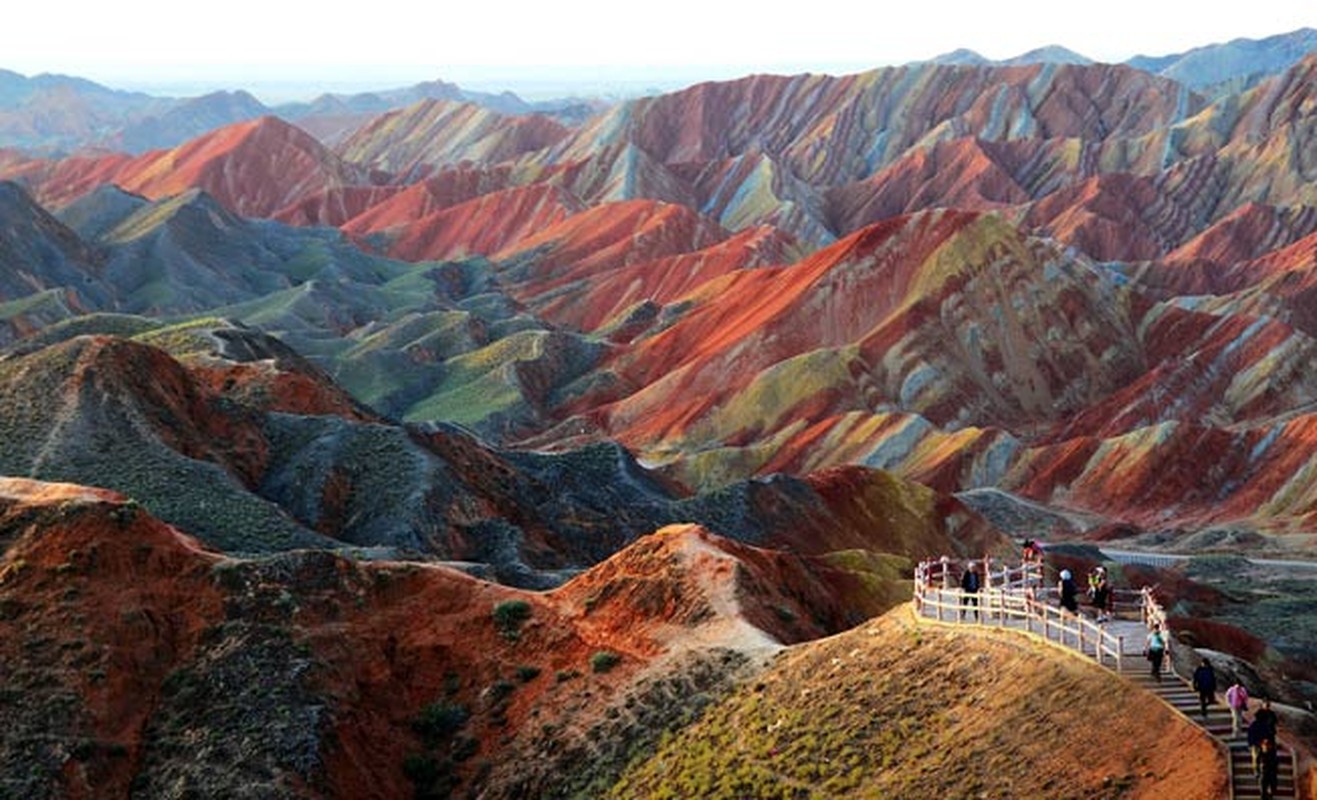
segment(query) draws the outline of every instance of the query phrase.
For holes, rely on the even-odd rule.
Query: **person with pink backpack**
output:
[[[1237,679],[1226,691],[1225,695],[1226,703],[1230,710],[1232,719],[1232,739],[1239,736],[1243,718],[1248,705],[1249,695],[1247,690]]]

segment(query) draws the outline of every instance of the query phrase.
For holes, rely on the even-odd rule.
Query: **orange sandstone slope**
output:
[[[645,538],[552,593],[539,594],[495,586],[446,568],[411,564],[354,562],[326,552],[303,551],[254,560],[223,559],[112,492],[0,478],[0,690],[10,699],[0,736],[0,789],[17,796],[122,797],[151,791],[270,792],[277,796],[389,798],[450,785],[462,796],[550,796],[618,772],[637,742],[651,741],[722,691],[756,660],[788,643],[832,633],[901,599],[907,582],[895,565],[859,567],[734,544],[691,526],[672,527]]]
[[[441,260],[457,259],[471,255],[487,255],[529,238],[581,211],[582,203],[568,193],[551,185],[534,184],[485,194],[463,203],[427,215],[396,230],[394,241],[388,246],[387,255],[406,261]]]
[[[458,166],[443,170],[424,180],[405,186],[397,187],[397,192],[341,223],[343,231],[357,239],[373,234],[401,229],[431,214],[491,193],[511,188],[512,184],[507,169],[469,166]]]
[[[493,259],[516,264],[503,270],[510,281],[527,285],[526,291],[542,292],[596,276],[609,270],[662,257],[690,252],[726,239],[726,231],[682,205],[646,200],[631,200],[617,203],[606,203],[583,211],[492,254]]]
[[[697,290],[705,284],[737,271],[789,263],[798,252],[794,239],[778,229],[765,226],[742,230],[717,243],[696,250],[625,265],[600,275],[586,276],[574,282],[571,294],[551,289],[541,292],[539,283],[519,288],[523,298],[544,318],[555,323],[590,332],[607,325],[610,339],[625,340],[647,331],[656,323],[663,306]]]

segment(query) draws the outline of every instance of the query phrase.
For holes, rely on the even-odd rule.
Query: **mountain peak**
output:
[[[1009,65],[1022,65],[1042,63],[1051,64],[1065,64],[1088,65],[1095,63],[1090,59],[1069,49],[1062,46],[1053,44],[1034,49],[998,63]]]
[[[965,48],[959,48],[927,60],[929,63],[951,65],[981,66],[991,64],[990,60],[973,50]]]

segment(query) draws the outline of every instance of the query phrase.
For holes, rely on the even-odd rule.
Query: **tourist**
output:
[[[1275,711],[1271,709],[1270,698],[1263,698],[1261,708],[1255,713],[1253,721],[1249,725],[1247,731],[1247,738],[1252,760],[1254,774],[1258,772],[1261,742],[1268,739],[1274,747],[1277,740],[1278,719]]]
[[[1261,721],[1266,728],[1268,737],[1274,741],[1276,739],[1278,727],[1278,716],[1271,706],[1271,702],[1270,698],[1262,698],[1261,703],[1261,707],[1255,714],[1255,721]]]
[[[1226,703],[1231,713],[1232,719],[1232,738],[1237,738],[1240,732],[1241,722],[1248,705],[1249,695],[1245,687],[1236,680],[1226,691],[1225,695]]]
[[[1078,614],[1078,590],[1072,575],[1068,569],[1063,569],[1060,574],[1060,582],[1058,586],[1058,591],[1060,595],[1060,604],[1062,608],[1075,614]]]
[[[1270,740],[1263,738],[1259,745],[1257,773],[1260,791],[1262,800],[1272,800],[1278,788],[1279,779],[1279,763],[1276,744]]]
[[[1160,626],[1155,623],[1146,640],[1145,654],[1151,664],[1151,676],[1160,683],[1162,675],[1162,667],[1166,649],[1166,637]]]
[[[965,614],[965,607],[973,605],[975,620],[980,622],[978,593],[980,589],[980,582],[976,563],[971,561],[962,576],[961,585],[962,592],[961,603],[962,608],[961,615],[962,620]]]
[[[1198,693],[1200,704],[1201,715],[1205,720],[1208,715],[1208,706],[1213,702],[1217,685],[1215,673],[1210,661],[1204,657],[1200,666],[1195,670],[1192,680],[1194,690]]]
[[[1096,613],[1096,622],[1101,623],[1109,621],[1111,617],[1111,607],[1112,593],[1110,584],[1104,567],[1098,565],[1090,575],[1089,584],[1089,594]]]

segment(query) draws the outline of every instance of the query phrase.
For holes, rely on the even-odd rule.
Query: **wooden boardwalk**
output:
[[[1221,698],[1202,716],[1198,698],[1189,683],[1175,673],[1167,660],[1161,680],[1154,679],[1143,652],[1150,621],[1164,625],[1164,616],[1151,591],[1127,593],[1114,618],[1101,624],[1082,614],[1075,615],[1048,604],[1041,582],[1040,568],[1034,573],[1029,566],[992,571],[990,562],[983,571],[985,586],[971,602],[950,578],[952,566],[945,560],[920,564],[915,575],[914,609],[917,618],[973,628],[994,628],[1019,630],[1095,659],[1121,679],[1129,681],[1162,701],[1217,740],[1229,777],[1231,800],[1249,800],[1262,797],[1245,739],[1232,736],[1230,715]],[[1278,790],[1271,796],[1279,800],[1296,798],[1294,753],[1281,744]],[[1129,596],[1138,596],[1137,607],[1131,607]]]

